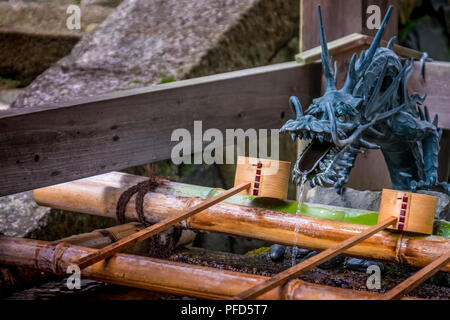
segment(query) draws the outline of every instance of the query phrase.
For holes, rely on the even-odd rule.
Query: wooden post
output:
[[[234,300],[254,299],[268,291],[285,283],[289,280],[297,277],[302,273],[310,270],[328,260],[338,255],[347,249],[364,240],[376,233],[397,222],[397,217],[391,217],[380,223],[367,229],[360,234],[350,238],[342,242],[337,245],[326,250],[288,269],[274,276],[268,280],[253,287],[245,291],[234,297]]]
[[[302,52],[320,45],[318,27],[317,6],[320,5],[322,9],[323,19],[327,41],[332,41],[353,33],[359,33],[367,35],[374,36],[377,30],[371,30],[367,28],[367,8],[371,5],[376,5],[380,7],[382,17],[390,5],[394,5],[394,10],[389,23],[386,29],[383,39],[388,40],[392,36],[398,34],[398,14],[396,1],[392,0],[316,0],[300,0],[300,32],[299,51]]]

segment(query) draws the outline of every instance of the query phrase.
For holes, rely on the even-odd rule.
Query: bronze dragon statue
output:
[[[411,190],[441,187],[450,194],[450,184],[444,182],[438,183],[437,175],[439,144],[442,133],[437,127],[438,117],[431,121],[427,107],[422,108],[426,95],[408,94],[408,80],[413,70],[413,60],[406,60],[404,65],[392,49],[396,37],[391,39],[386,47],[380,47],[380,41],[392,11],[390,7],[369,49],[361,53],[359,58],[354,54],[350,61],[348,74],[345,83],[341,89],[336,89],[336,63],[333,70],[324,31],[320,6],[318,8],[322,66],[326,82],[325,94],[315,100],[304,113],[298,98],[294,96],[290,98],[290,104],[297,118],[288,120],[280,131],[291,134],[292,138],[312,140],[299,157],[293,169],[293,179],[298,184],[302,175],[306,175],[312,187],[317,185],[330,184],[340,193],[347,182],[356,158],[363,148],[382,150],[394,189]]]
[[[390,7],[369,49],[361,53],[358,59],[353,55],[350,61],[348,74],[344,85],[339,91],[336,87],[337,66],[332,67],[332,61],[328,49],[324,31],[320,6],[318,8],[322,66],[326,82],[325,92],[323,96],[315,99],[303,114],[299,98],[292,96],[289,102],[297,118],[287,121],[280,131],[291,134],[293,141],[297,138],[311,141],[298,158],[293,168],[293,179],[296,184],[309,180],[311,186],[328,184],[333,186],[338,193],[342,193],[344,185],[348,182],[350,172],[354,165],[357,155],[363,152],[363,148],[382,150],[394,189],[413,191],[441,187],[450,195],[450,183],[438,182],[437,175],[439,144],[443,130],[438,130],[438,116],[431,122],[427,106],[422,107],[426,97],[416,93],[408,95],[408,80],[413,70],[413,60],[407,60],[404,64],[392,49],[396,37],[390,40],[386,48],[379,46],[382,36],[392,11]],[[270,251],[271,260],[278,260],[284,255],[285,247],[281,245],[274,245]]]

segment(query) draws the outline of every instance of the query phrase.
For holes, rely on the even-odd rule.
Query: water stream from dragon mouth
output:
[[[305,187],[305,184],[307,180],[307,176],[308,172],[307,171],[303,171],[301,172],[302,176],[301,182],[298,191],[298,207],[296,212],[296,216],[297,215],[301,214],[301,209],[303,201],[303,195]],[[298,247],[297,246],[293,246],[292,248],[291,263],[293,267],[296,263],[296,257],[298,249]],[[295,243],[297,242],[298,226],[297,222],[294,229],[294,237]]]

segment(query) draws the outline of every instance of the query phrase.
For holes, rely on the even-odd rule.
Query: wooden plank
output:
[[[0,113],[0,196],[6,195],[142,164],[170,158],[171,150],[177,141],[171,143],[171,133],[178,128],[185,128],[193,133],[194,120],[203,120],[203,129],[217,128],[223,131],[227,128],[280,128],[290,115],[288,100],[290,95],[298,95],[307,106],[312,99],[320,94],[320,65],[299,66],[296,62],[292,62],[197,78],[145,88],[116,92],[99,97],[82,99],[54,105],[46,105],[23,109],[14,109]]]
[[[401,298],[408,293],[413,290],[418,286],[437,272],[447,264],[450,260],[450,252],[442,255],[442,256],[423,268],[413,275],[405,280],[381,297],[382,300],[397,300]]]
[[[367,36],[357,33],[352,33],[341,38],[328,42],[328,48],[331,56],[333,57],[338,54],[349,51],[355,52],[360,51],[362,47],[365,47],[367,40],[366,41]],[[315,47],[299,53],[295,57],[297,62],[301,64],[306,64],[314,62],[321,59],[321,45]]]
[[[144,240],[163,231],[180,222],[232,196],[242,191],[250,188],[251,183],[247,182],[234,187],[212,198],[206,200],[191,208],[182,211],[159,222],[122,239],[118,241],[100,249],[95,252],[84,257],[79,260],[78,265],[81,270],[93,264],[103,260],[131,247],[136,243]]]
[[[285,283],[289,280],[297,277],[302,273],[312,269],[315,267],[345,251],[345,250],[366,239],[389,226],[397,222],[397,217],[391,217],[367,229],[358,235],[352,237],[342,242],[337,245],[326,250],[294,266],[247,290],[234,297],[235,300],[253,299]]]

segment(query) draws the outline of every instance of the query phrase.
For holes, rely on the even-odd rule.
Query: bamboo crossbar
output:
[[[272,277],[266,281],[257,285],[256,286],[245,291],[234,297],[235,300],[254,299],[259,296],[272,289],[285,283],[289,280],[297,277],[302,273],[308,271],[340,254],[345,250],[366,239],[376,233],[397,222],[397,218],[392,217],[374,226],[370,227],[361,233],[350,238],[298,264]]]
[[[345,240],[366,230],[368,226],[290,214],[266,209],[231,204],[222,202],[186,220],[186,225],[190,228],[258,239],[287,245],[291,245],[318,250],[325,250]],[[35,190],[34,195],[38,204],[61,209],[109,217],[115,217],[115,209],[116,203],[121,193],[138,180],[146,178],[129,175],[120,175],[120,180],[108,181],[108,175],[88,178]],[[402,235],[391,231],[382,231],[343,252],[345,254],[370,259],[376,259],[397,262],[419,267],[425,266],[440,257],[442,253],[450,250],[450,239],[436,236],[418,236],[407,234]],[[169,185],[162,188],[158,188],[169,194],[156,193],[148,193],[144,200],[144,212],[147,220],[154,222],[160,221],[173,214],[175,208],[179,210],[190,207],[202,202],[201,199],[181,197],[172,194]],[[127,219],[138,220],[134,207],[134,202],[132,198],[125,212]],[[448,262],[442,269],[450,272],[450,266]]]
[[[233,195],[250,188],[251,183],[243,183],[226,191],[210,199],[204,201],[191,208],[178,212],[155,224],[128,236],[103,248],[92,254],[84,257],[78,262],[79,269],[83,269],[93,264],[110,257],[116,253],[120,252],[132,246],[136,243],[144,240],[163,231],[184,220],[228,198]]]
[[[236,294],[268,279],[267,277],[211,268],[127,254],[119,253],[109,259],[85,268],[81,273],[82,277],[113,284],[181,295],[186,295],[206,299],[232,299]],[[11,266],[18,266],[32,268],[51,273],[64,274],[67,268],[82,257],[97,250],[64,243],[53,243],[35,240],[0,236],[0,264]],[[299,280],[292,280],[283,287],[274,289],[259,297],[261,299],[330,300],[380,299],[380,294],[370,292],[345,289],[309,283]],[[412,299],[406,297],[402,299]]]
[[[450,261],[450,251],[449,251],[413,275],[405,280],[381,297],[382,300],[390,300],[399,299],[414,289],[433,275],[437,272]]]

